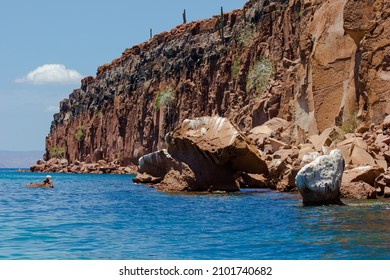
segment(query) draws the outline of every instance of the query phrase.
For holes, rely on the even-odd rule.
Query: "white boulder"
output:
[[[304,205],[328,205],[332,204],[343,205],[340,199],[340,189],[344,168],[345,166],[342,154],[340,150],[333,150],[330,154],[317,157],[314,161],[304,166],[298,173],[296,177],[296,184],[302,196]]]

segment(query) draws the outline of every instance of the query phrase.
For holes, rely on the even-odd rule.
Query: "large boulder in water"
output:
[[[252,144],[248,138],[237,130],[226,118],[216,117],[203,117],[190,120],[186,120],[177,128],[171,133],[167,135],[166,140],[168,147],[167,152],[158,152],[145,156],[140,159],[140,171],[158,177],[164,177],[161,183],[156,188],[166,191],[178,191],[182,190],[197,191],[238,191],[239,189],[237,178],[244,172],[252,174],[268,174],[268,168],[265,162],[261,157],[260,151]]]
[[[236,182],[237,176],[240,172],[244,172],[254,174],[268,174],[268,168],[259,151],[249,140],[232,125],[228,119],[216,116],[214,117],[203,117],[185,121],[167,137],[168,149],[169,154],[178,161],[186,163],[195,174],[198,190],[224,190],[229,191],[238,190],[238,186]]]
[[[143,156],[139,160],[138,175],[132,180],[136,183],[155,184],[160,183],[157,188],[163,191],[184,191],[193,189],[195,179],[193,173],[187,165],[174,159],[168,152],[166,148]]]
[[[334,204],[341,205],[343,204],[340,199],[340,188],[345,164],[340,150],[334,150],[328,155],[320,156],[310,163],[304,166],[298,173],[296,177],[296,184],[303,198],[303,205],[327,205]]]

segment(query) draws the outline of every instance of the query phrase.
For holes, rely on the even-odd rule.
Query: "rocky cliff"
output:
[[[136,163],[141,156],[165,147],[164,136],[186,118],[217,115],[225,117],[243,131],[248,131],[275,117],[288,121],[292,126],[285,142],[305,143],[311,135],[318,134],[331,126],[349,127],[356,119],[363,124],[380,123],[390,111],[390,2],[386,0],[293,0],[287,1],[251,0],[242,9],[206,20],[193,22],[179,26],[170,31],[156,35],[149,41],[125,50],[120,58],[98,68],[96,76],[83,79],[80,88],[75,90],[60,105],[60,112],[54,116],[49,135],[46,139],[46,159],[62,156],[73,162],[77,160],[95,162],[102,159],[109,161],[117,160],[123,164]]]

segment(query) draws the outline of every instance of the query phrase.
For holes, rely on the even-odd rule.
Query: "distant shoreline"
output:
[[[29,168],[31,164],[32,165],[36,163],[37,159],[42,158],[44,153],[44,151],[18,151],[0,150],[0,168]]]

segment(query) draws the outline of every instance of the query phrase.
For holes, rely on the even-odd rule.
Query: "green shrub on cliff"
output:
[[[81,127],[77,129],[74,136],[75,136],[76,140],[79,141],[83,140],[85,136],[84,133],[84,129],[85,128]]]
[[[357,118],[355,114],[351,114],[344,117],[343,122],[341,126],[341,130],[345,132],[346,133],[353,133],[358,126],[358,122]]]
[[[165,107],[170,107],[174,101],[175,97],[174,91],[170,88],[167,88],[158,92],[155,98],[154,106],[156,110],[160,109],[162,106]]]
[[[239,76],[240,68],[241,66],[240,57],[238,56],[234,59],[233,64],[231,68],[231,76],[233,80],[238,80]]]
[[[250,23],[251,24],[246,24],[242,29],[236,36],[236,41],[239,46],[244,48],[248,46],[253,40],[253,39],[255,32],[255,28],[254,24]]]
[[[256,62],[251,68],[249,71],[247,78],[247,83],[246,87],[247,93],[252,92],[257,96],[257,95],[261,95],[267,88],[269,83],[269,81],[273,73],[273,63],[270,59],[266,58],[262,58]]]
[[[50,148],[49,153],[49,157],[52,158],[63,158],[65,154],[65,148],[60,146],[54,146]]]

